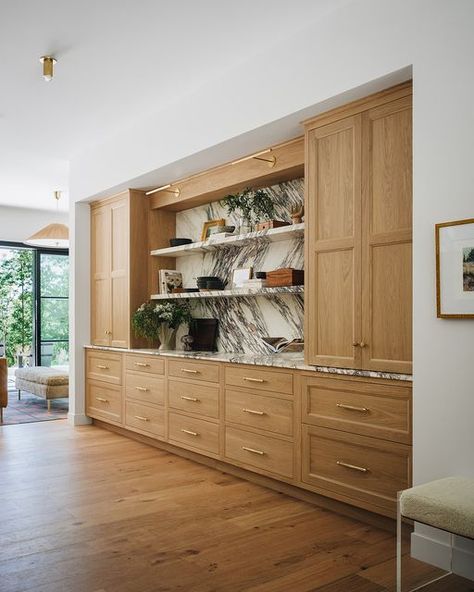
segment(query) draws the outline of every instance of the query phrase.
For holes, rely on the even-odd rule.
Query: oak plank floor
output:
[[[93,426],[72,428],[65,421],[0,427],[0,588],[1,592],[294,592],[385,592],[393,590],[395,541],[390,533],[270,490]],[[466,592],[474,589],[474,585],[453,579],[428,588],[426,592]],[[408,558],[414,581],[434,573],[433,569]]]

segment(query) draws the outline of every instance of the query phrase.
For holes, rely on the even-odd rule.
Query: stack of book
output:
[[[247,279],[242,282],[242,287],[246,288],[259,289],[265,287],[266,287],[266,280],[264,279],[260,279],[255,278],[251,279]]]

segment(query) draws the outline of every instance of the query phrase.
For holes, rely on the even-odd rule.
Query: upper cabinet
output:
[[[91,209],[91,344],[127,348],[137,344],[131,331],[131,314],[148,296],[148,241],[147,237],[148,217],[148,201],[142,192],[128,191],[115,197],[93,203]]]
[[[306,358],[309,364],[347,367],[398,372],[411,372],[412,346],[412,256],[412,137],[411,86],[404,85],[391,92],[380,93],[309,122],[306,128],[306,264],[305,323]]]

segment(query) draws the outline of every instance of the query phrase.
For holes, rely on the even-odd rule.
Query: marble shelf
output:
[[[268,242],[276,242],[290,240],[304,235],[304,223],[296,224],[263,231],[259,231],[232,236],[211,238],[205,241],[196,242],[176,247],[170,247],[151,251],[151,256],[170,257],[174,258],[215,251],[220,248],[234,246],[243,246],[255,241],[261,240]]]
[[[279,295],[303,294],[304,290],[304,286],[291,286],[287,287],[278,287],[262,288],[258,289],[254,288],[246,288],[223,290],[215,290],[203,292],[180,293],[174,294],[157,294],[151,295],[151,300],[193,299],[223,298],[246,297],[251,297]]]

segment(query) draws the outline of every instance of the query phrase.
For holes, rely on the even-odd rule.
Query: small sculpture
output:
[[[302,222],[302,219],[304,215],[304,204],[300,205],[302,206],[299,206],[292,208],[291,213],[292,223],[294,224],[298,224]]]
[[[181,341],[183,345],[183,349],[188,352],[192,351],[192,344],[194,341],[194,337],[188,334],[181,337]]]

